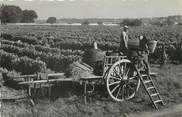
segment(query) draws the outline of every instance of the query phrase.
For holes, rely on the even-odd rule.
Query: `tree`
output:
[[[142,21],[138,19],[134,19],[132,23],[133,23],[134,26],[141,26],[142,25]]]
[[[169,17],[168,16],[166,23],[168,25],[174,25],[175,24],[175,20]]]
[[[16,23],[21,21],[22,17],[22,11],[20,7],[12,5],[2,5],[0,9],[0,15],[1,23]]]
[[[139,19],[125,19],[119,24],[122,25],[135,26],[141,26],[142,25],[142,21]]]
[[[97,24],[99,25],[103,25],[103,22],[102,21],[98,21]]]
[[[151,25],[160,26],[164,26],[166,24],[164,22],[160,21],[154,21],[150,23]]]
[[[23,14],[21,22],[28,23],[34,22],[34,20],[38,17],[36,12],[33,10],[23,10]]]
[[[56,23],[57,20],[56,17],[49,17],[46,22],[51,24]]]
[[[82,25],[84,25],[88,26],[89,25],[89,21],[87,20],[86,20],[82,22]]]

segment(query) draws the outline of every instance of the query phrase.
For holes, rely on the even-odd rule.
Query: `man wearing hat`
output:
[[[120,51],[124,53],[122,54],[127,54],[128,46],[128,26],[125,25],[123,28],[123,30],[120,37]]]

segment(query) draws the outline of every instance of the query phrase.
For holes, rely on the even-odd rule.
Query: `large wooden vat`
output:
[[[103,61],[105,56],[105,52],[101,51],[103,50],[97,49],[91,49],[87,51],[86,51],[83,57],[83,62],[84,62],[93,67],[94,67],[94,64],[99,61]]]

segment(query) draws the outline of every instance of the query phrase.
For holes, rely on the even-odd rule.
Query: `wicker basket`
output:
[[[70,64],[66,72],[66,77],[72,77],[75,81],[79,81],[81,77],[82,78],[92,76],[93,76],[93,68],[86,64],[86,63],[75,61],[77,62],[72,62],[74,63]]]
[[[149,44],[148,45],[150,53],[154,53],[155,49],[157,45],[157,41],[149,41]]]

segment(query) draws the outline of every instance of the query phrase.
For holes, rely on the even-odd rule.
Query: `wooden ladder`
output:
[[[156,109],[158,109],[158,104],[165,105],[165,104],[161,96],[160,95],[160,94],[155,85],[152,79],[149,75],[145,74],[142,74],[137,70],[139,77],[143,85],[145,90],[149,96],[149,97],[153,104]]]

